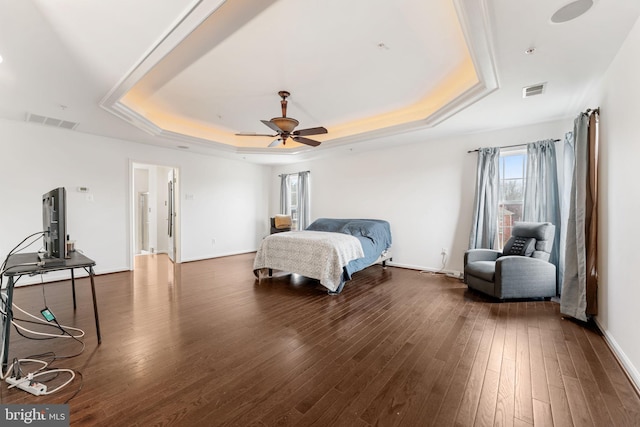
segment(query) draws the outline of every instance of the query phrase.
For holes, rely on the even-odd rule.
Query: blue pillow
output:
[[[337,232],[344,226],[345,220],[334,219],[328,218],[319,218],[309,225],[305,230],[316,231]]]

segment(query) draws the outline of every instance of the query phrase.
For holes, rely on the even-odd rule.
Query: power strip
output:
[[[17,379],[14,377],[8,377],[4,380],[9,384],[32,394],[36,396],[42,395],[46,394],[47,390],[47,385],[35,382],[27,376],[23,378]]]

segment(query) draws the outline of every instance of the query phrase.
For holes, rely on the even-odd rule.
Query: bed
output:
[[[272,275],[273,269],[298,274],[318,280],[333,295],[341,292],[346,281],[350,280],[352,274],[380,261],[386,267],[386,260],[391,260],[390,248],[392,243],[389,222],[382,220],[360,219],[343,219],[319,218],[303,231],[290,231],[270,235],[263,239],[254,261],[253,272],[259,280],[266,275]]]

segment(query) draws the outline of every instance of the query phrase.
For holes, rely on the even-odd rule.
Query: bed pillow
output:
[[[342,228],[340,232],[358,237],[364,237],[369,239],[374,242],[378,242],[387,248],[391,246],[390,231],[388,222],[382,220],[360,219],[351,219]]]
[[[339,232],[344,225],[346,221],[337,219],[327,218],[319,218],[310,224],[305,230],[314,231]]]
[[[344,225],[340,230],[341,233],[348,234],[355,236],[373,237],[371,229],[372,225],[371,221],[361,220],[351,220]]]

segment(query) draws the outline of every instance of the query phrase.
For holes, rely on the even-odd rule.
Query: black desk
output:
[[[2,372],[5,372],[8,362],[9,341],[12,322],[12,304],[14,287],[17,281],[23,276],[63,270],[70,270],[72,282],[72,289],[74,309],[76,308],[76,302],[74,268],[83,268],[89,275],[90,279],[98,343],[101,344],[101,337],[94,281],[95,274],[93,269],[95,262],[81,253],[75,251],[70,253],[70,257],[64,260],[64,264],[44,266],[40,266],[33,264],[39,261],[37,253],[12,254],[7,261],[4,275],[8,278],[8,282],[6,291],[7,295],[7,315],[4,327],[4,335],[2,368]]]

